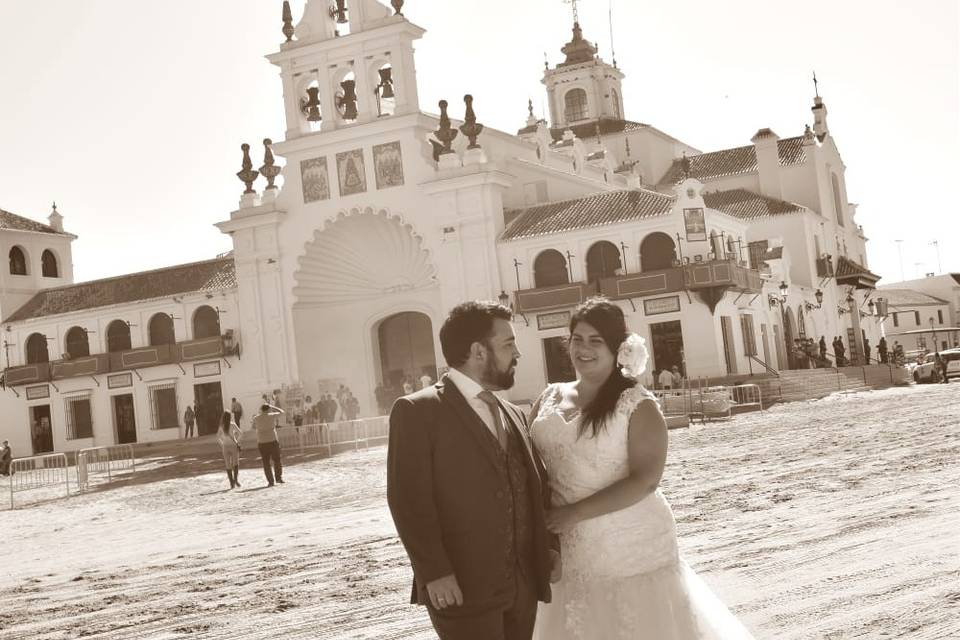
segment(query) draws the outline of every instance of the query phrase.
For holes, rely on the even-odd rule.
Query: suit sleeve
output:
[[[406,398],[400,398],[394,403],[389,420],[389,442],[387,468],[387,499],[398,534],[407,551],[417,582],[424,585],[436,579],[453,573],[453,567],[443,546],[439,516],[434,498],[432,452],[426,421],[417,416],[417,407]]]

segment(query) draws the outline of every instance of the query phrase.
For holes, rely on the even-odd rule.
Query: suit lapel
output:
[[[489,432],[488,428],[468,403],[456,385],[445,375],[437,385],[439,396],[442,404],[452,411],[459,420],[454,421],[468,432],[475,440],[477,445],[484,453],[498,472],[501,466],[497,457],[499,452],[490,444],[496,441]]]

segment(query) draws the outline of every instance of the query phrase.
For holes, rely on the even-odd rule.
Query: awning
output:
[[[882,277],[871,272],[867,268],[844,256],[839,256],[835,273],[835,277],[838,285],[854,286],[857,289],[876,289],[876,283]]]

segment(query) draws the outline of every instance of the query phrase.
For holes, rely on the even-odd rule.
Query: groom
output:
[[[559,573],[559,544],[545,527],[544,514],[546,487],[542,466],[531,450],[526,433],[526,421],[520,410],[491,393],[512,387],[519,354],[508,308],[489,302],[467,302],[454,307],[440,330],[441,349],[451,370],[437,383],[396,401],[391,412],[387,475],[387,498],[396,527],[410,559],[414,574],[412,602],[426,606],[436,632],[442,640],[528,640],[532,636],[538,601],[550,601],[550,579]]]

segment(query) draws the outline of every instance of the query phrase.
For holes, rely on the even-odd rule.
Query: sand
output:
[[[4,541],[0,567],[0,638],[433,638],[424,610],[408,604],[410,571],[385,505],[385,446],[331,457],[286,455],[286,484],[267,490],[251,450],[245,453],[241,490],[230,491],[219,461],[195,456],[142,460],[135,475],[82,495],[52,499],[43,494],[18,496],[19,509],[0,511]],[[960,383],[831,396],[671,432],[670,456],[662,487],[677,517],[682,551],[690,564],[760,639],[960,638]]]

